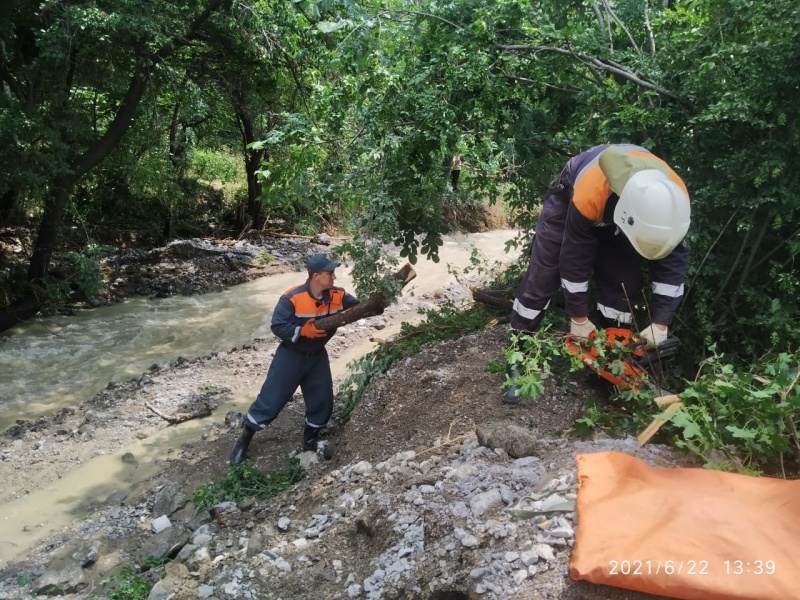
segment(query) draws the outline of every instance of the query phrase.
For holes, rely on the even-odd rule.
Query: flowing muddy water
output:
[[[20,418],[29,419],[89,400],[111,381],[122,381],[139,376],[153,364],[164,364],[179,357],[192,358],[246,344],[257,338],[272,339],[269,323],[274,305],[282,292],[303,280],[303,273],[287,273],[254,280],[219,293],[154,300],[132,299],[119,305],[83,311],[77,317],[55,317],[18,327],[0,337],[0,432]],[[92,506],[116,491],[128,489],[160,470],[158,458],[198,437],[231,408],[244,412],[260,386],[263,373],[259,373],[251,387],[217,409],[215,415],[168,428],[109,454],[93,457],[51,484],[4,504],[0,524],[0,565],[15,558],[54,531],[89,513]],[[417,277],[404,289],[404,296],[421,296],[453,280],[448,267],[459,270],[469,265],[473,247],[478,249],[480,258],[508,263],[516,258],[517,252],[507,255],[504,244],[518,234],[514,229],[475,234],[446,236],[438,264],[423,260],[415,266]],[[345,352],[331,361],[334,378],[344,376],[347,364],[374,348],[374,344],[366,340],[350,345]],[[422,318],[413,310],[391,319],[380,337],[388,337],[400,329],[401,320],[414,322]],[[337,270],[337,284],[352,291],[352,279],[346,266]],[[133,468],[120,460],[126,451],[136,455],[139,467]]]

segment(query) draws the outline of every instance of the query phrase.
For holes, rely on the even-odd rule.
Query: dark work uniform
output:
[[[271,331],[282,340],[277,349],[260,392],[245,417],[245,427],[253,431],[262,430],[275,419],[299,386],[303,394],[306,410],[306,424],[315,428],[325,427],[333,411],[333,387],[330,366],[325,346],[335,332],[325,337],[311,339],[300,335],[301,327],[311,318],[321,318],[337,313],[359,303],[356,298],[337,287],[324,291],[321,299],[313,299],[307,282],[285,292],[281,297],[274,311],[271,323]]]
[[[666,163],[645,149],[634,145],[601,145],[590,149],[572,158],[550,186],[546,194],[535,232],[529,266],[512,309],[511,324],[514,329],[534,331],[540,323],[553,295],[562,286],[566,311],[571,316],[587,316],[589,282],[594,274],[597,298],[597,308],[604,318],[604,325],[630,324],[632,320],[630,308],[641,295],[641,257],[626,237],[613,223],[613,214],[622,189],[614,190],[600,164],[601,153],[610,148],[615,149],[606,155],[606,168],[624,176],[614,178],[617,188],[635,173],[647,169],[657,169],[665,173],[686,191],[685,184]],[[651,318],[654,323],[669,325],[684,293],[684,281],[689,259],[689,249],[684,240],[667,257],[649,262],[652,284]],[[609,164],[609,156],[614,156],[615,164]]]

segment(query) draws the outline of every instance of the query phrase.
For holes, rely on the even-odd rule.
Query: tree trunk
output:
[[[365,301],[340,313],[314,321],[315,328],[329,331],[365,318],[382,314],[389,303],[383,294],[379,292],[372,295]],[[406,263],[401,269],[394,274],[394,277],[400,281],[404,287],[416,277],[416,273],[410,264]]]
[[[47,200],[29,265],[28,276],[28,282],[43,281],[46,277],[62,222],[70,191],[77,178],[72,176],[55,179],[50,185],[50,192]]]
[[[263,151],[247,150],[248,155],[245,161],[248,190],[247,212],[252,218],[252,225],[255,229],[259,229],[261,225],[261,192],[262,186],[258,178],[256,173],[261,166],[263,155]]]
[[[261,226],[261,202],[260,198],[262,186],[257,176],[257,172],[261,166],[265,151],[248,148],[249,144],[257,141],[255,125],[251,116],[247,113],[244,84],[240,82],[239,88],[235,93],[234,106],[240,126],[242,138],[248,193],[246,212],[252,219],[252,227],[259,230]],[[245,215],[241,215],[242,224],[244,226]]]

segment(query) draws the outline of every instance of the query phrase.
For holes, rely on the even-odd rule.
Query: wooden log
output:
[[[315,327],[326,331],[330,331],[342,326],[349,324],[362,319],[382,314],[385,308],[389,306],[389,302],[382,293],[378,292],[371,296],[365,301],[340,313],[319,319],[314,322]],[[400,281],[403,288],[416,277],[416,273],[410,264],[406,263],[401,269],[394,274],[394,277]]]
[[[490,290],[484,290],[472,286],[470,289],[472,293],[473,300],[479,302],[500,308],[510,313],[514,304],[509,298],[492,293]]]
[[[270,230],[262,230],[262,234],[272,237],[286,238],[293,239],[299,239],[311,241],[315,239],[314,237],[305,235],[284,233]]]

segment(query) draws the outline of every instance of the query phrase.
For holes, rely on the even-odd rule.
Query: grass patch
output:
[[[305,472],[296,458],[290,458],[288,469],[264,473],[247,464],[242,464],[231,468],[225,478],[202,486],[193,492],[193,502],[198,510],[207,510],[225,501],[238,502],[246,498],[255,498],[262,499],[276,496],[289,489],[305,477]]]
[[[90,596],[88,600],[147,600],[154,585],[142,576],[137,574],[131,566],[125,566],[120,573],[105,580],[102,583],[104,589],[108,587],[112,589],[105,591],[99,596],[94,595]]]
[[[257,254],[254,258],[254,262],[260,265],[265,266],[269,265],[275,262],[275,258],[274,255],[267,251],[262,251]]]

